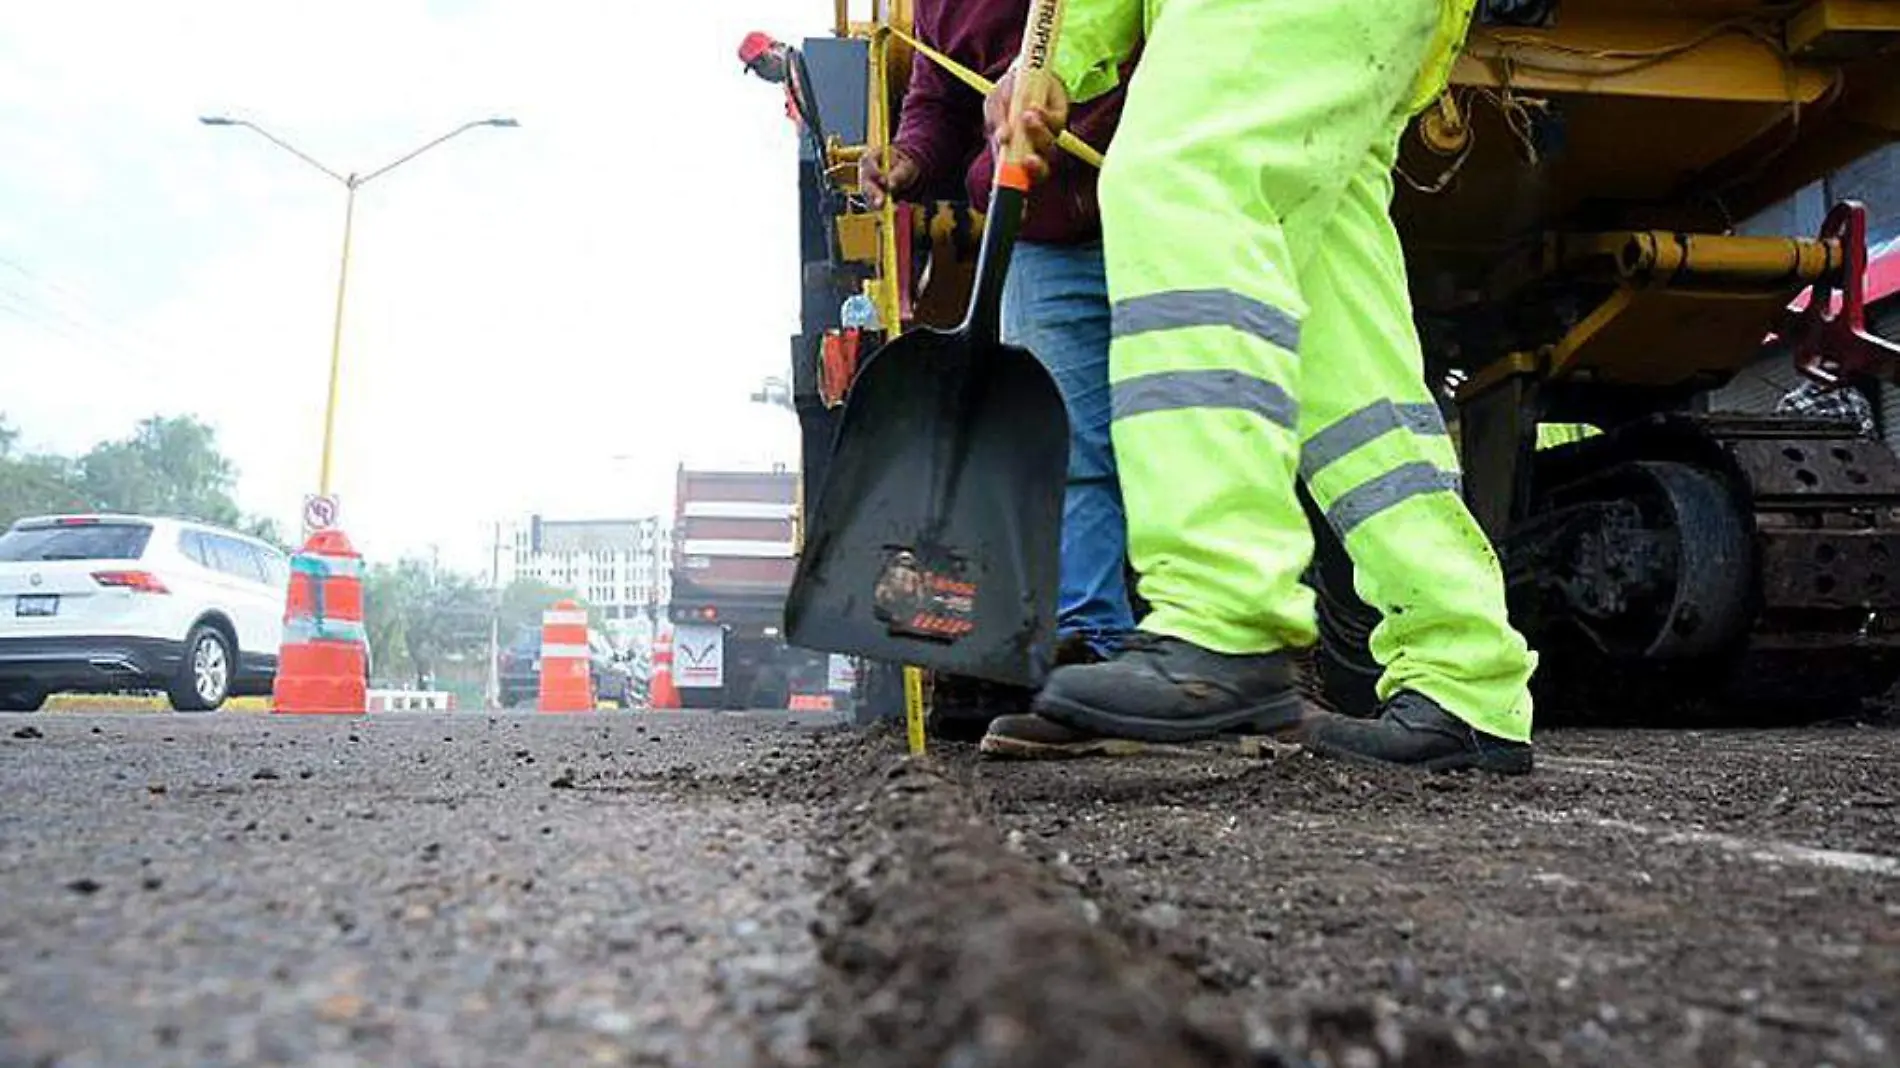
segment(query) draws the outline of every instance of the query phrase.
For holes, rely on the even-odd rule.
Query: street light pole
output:
[[[335,416],[338,405],[340,374],[340,352],[356,193],[359,183],[352,177],[347,181],[346,208],[334,316],[323,432],[318,495],[329,496],[331,485]]]
[[[199,122],[210,127],[241,127],[249,129],[346,188],[345,219],[334,316],[318,490],[319,495],[328,496],[331,491],[334,431],[340,388],[340,353],[356,194],[362,186],[457,136],[478,127],[515,128],[520,124],[514,119],[500,117],[467,122],[364,175],[339,173],[293,145],[250,121],[222,116],[202,116]]]

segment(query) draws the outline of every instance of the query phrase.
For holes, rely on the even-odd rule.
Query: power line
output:
[[[160,365],[171,363],[165,352],[171,348],[132,326],[122,318],[103,309],[99,303],[9,256],[0,253],[0,264],[10,268],[32,283],[62,299],[57,302],[16,290],[0,289],[0,293],[31,300],[82,330],[90,330],[120,350]],[[73,315],[74,310],[91,322],[82,322]],[[145,350],[132,354],[131,349]]]
[[[0,311],[17,318],[44,333],[77,343],[81,349],[120,370],[128,371],[136,375],[152,375],[150,363],[111,338],[97,332],[61,310],[22,292],[0,289],[0,298],[11,298],[14,304],[0,299]],[[55,322],[45,317],[49,313],[60,321]]]

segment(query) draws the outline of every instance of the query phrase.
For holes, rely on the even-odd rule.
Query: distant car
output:
[[[541,633],[539,627],[522,627],[509,645],[500,652],[498,669],[501,703],[506,708],[531,706],[539,700]],[[590,629],[588,637],[591,683],[596,702],[605,701],[621,709],[633,707],[644,700],[644,690],[627,661],[597,632]]]
[[[270,694],[277,665],[289,571],[287,556],[263,541],[217,526],[181,520],[118,515],[75,515],[19,519],[0,538],[0,712],[33,712],[55,692],[163,691],[176,711],[205,711],[218,709],[228,697]]]

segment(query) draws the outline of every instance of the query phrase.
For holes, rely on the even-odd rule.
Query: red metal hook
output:
[[[1788,311],[1778,335],[1789,347],[1799,371],[1815,381],[1834,388],[1862,375],[1891,380],[1900,364],[1900,346],[1869,333],[1866,327],[1866,294],[1868,259],[1866,209],[1861,202],[1848,200],[1835,205],[1822,225],[1820,239],[1839,241],[1844,255],[1839,283],[1818,282]]]

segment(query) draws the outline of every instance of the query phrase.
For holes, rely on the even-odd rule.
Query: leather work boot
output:
[[[1303,701],[1297,685],[1295,663],[1285,651],[1246,655],[1228,655],[1206,650],[1183,640],[1136,632],[1113,658],[1098,664],[1070,666],[1055,670],[1031,707],[1037,714],[1072,729],[1099,735],[1163,743],[1197,741],[1228,733],[1278,733],[1303,721]]]
[[[1387,701],[1377,719],[1363,719],[1318,712],[1308,721],[1301,740],[1304,748],[1315,755],[1365,764],[1411,767],[1431,771],[1472,769],[1502,774],[1525,774],[1533,770],[1533,750],[1531,744],[1507,740],[1475,730],[1423,695],[1404,690]]]
[[[982,738],[992,722],[999,716],[1019,714],[1025,711],[1033,694],[1033,690],[963,676],[938,674],[933,680],[925,717],[925,734],[932,739],[972,744]]]
[[[1003,759],[1032,760],[1068,759],[1103,756],[1129,756],[1141,754],[1149,749],[1145,743],[1129,739],[1113,738],[1078,730],[1034,714],[1018,714],[999,717],[991,722],[978,747],[982,756]]]
[[[992,723],[1000,717],[1019,718],[1027,713],[1033,693],[1031,689],[953,675],[938,675],[934,680],[925,726],[927,736],[939,740],[969,743],[984,738]],[[1054,659],[1056,666],[1096,662],[1102,659],[1080,635],[1065,635],[1058,641]]]

